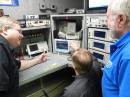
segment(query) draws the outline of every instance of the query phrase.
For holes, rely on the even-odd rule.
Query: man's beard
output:
[[[120,37],[120,33],[119,35],[118,29],[117,31],[115,27],[111,27],[110,30],[112,40],[113,39],[119,39]]]
[[[119,39],[120,37],[119,32],[118,31],[114,31],[110,30],[112,39]]]

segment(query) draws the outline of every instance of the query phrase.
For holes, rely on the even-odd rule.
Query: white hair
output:
[[[129,18],[127,19],[130,20],[130,0],[111,0],[109,5],[108,8],[110,8],[113,12],[117,13],[121,14],[120,13],[125,15]]]
[[[2,31],[2,26],[4,26],[8,25],[8,27],[12,27],[14,23],[15,24],[19,24],[19,22],[15,20],[16,19],[9,17],[4,16],[0,17],[0,34]]]

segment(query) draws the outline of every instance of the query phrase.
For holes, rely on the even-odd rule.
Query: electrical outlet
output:
[[[45,5],[44,4],[40,4],[40,10],[46,10],[47,9]]]
[[[51,10],[56,10],[56,6],[55,5],[51,5],[51,9],[50,7]]]

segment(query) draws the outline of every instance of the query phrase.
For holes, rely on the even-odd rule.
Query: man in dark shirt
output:
[[[67,87],[65,89],[64,93],[62,97],[102,97],[101,88],[101,69],[99,64],[96,63],[98,62],[92,62],[97,60],[93,60],[93,58],[91,54],[91,53],[84,49],[78,49],[73,53],[72,57],[73,65],[72,65],[74,69],[76,74],[75,79],[73,83]],[[92,64],[95,63],[97,64]]]
[[[19,86],[19,69],[22,70],[26,69],[36,64],[42,63],[43,62],[47,60],[46,56],[43,54],[31,60],[25,60],[19,61],[14,58],[14,54],[13,49],[19,46],[20,46],[21,41],[23,37],[20,26],[18,22],[12,18],[8,17],[0,17],[0,97],[19,97],[19,92],[18,94]]]

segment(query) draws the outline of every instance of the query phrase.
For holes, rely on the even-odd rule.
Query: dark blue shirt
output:
[[[19,75],[18,68],[20,68],[20,61],[18,61],[14,58],[13,53],[13,49],[6,39],[4,37],[0,36],[0,97],[18,97],[19,95],[18,96],[19,92],[18,94],[19,82]]]
[[[126,32],[114,45],[112,45],[110,49],[111,53],[109,62],[105,66],[103,73],[102,83],[102,87],[103,97],[130,97],[130,31]]]

